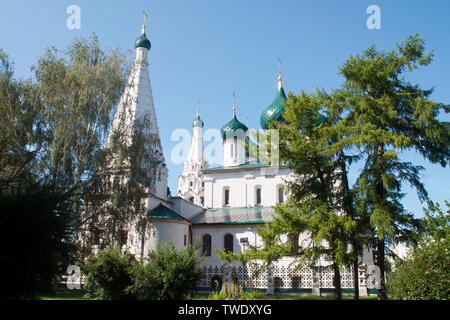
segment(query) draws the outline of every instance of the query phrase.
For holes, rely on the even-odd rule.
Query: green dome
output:
[[[237,130],[241,129],[244,133],[249,130],[248,129],[247,126],[246,126],[237,120],[236,116],[234,115],[232,120],[230,121],[222,127],[221,132],[221,133],[223,140],[226,140],[226,138],[229,132],[233,132],[233,133]]]
[[[204,123],[203,122],[197,114],[197,118],[195,119],[194,120],[192,124],[193,127],[202,127],[202,128],[204,127]]]
[[[268,129],[268,124],[273,121],[278,122],[283,121],[283,112],[285,111],[284,102],[287,99],[284,90],[282,86],[278,92],[272,104],[267,107],[262,113],[260,118],[260,122],[262,129]]]
[[[149,40],[147,38],[145,33],[143,33],[137,40],[136,38],[135,45],[134,43],[136,50],[138,47],[142,47],[148,49],[146,50],[150,50],[151,46],[151,44]]]

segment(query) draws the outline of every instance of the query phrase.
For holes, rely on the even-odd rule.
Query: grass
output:
[[[264,298],[261,300],[334,300],[333,296],[321,296],[294,294],[275,294],[271,295],[264,295]],[[191,295],[191,300],[208,300],[210,293],[195,293]],[[378,299],[376,295],[370,295],[368,296],[363,296],[359,298],[362,300],[374,300]],[[349,296],[343,296],[343,300],[354,300],[353,295]]]
[[[86,294],[86,291],[82,290],[55,290],[53,293],[47,294],[40,296],[40,300],[87,300],[82,297]]]
[[[55,290],[54,293],[40,296],[40,300],[88,300],[83,298],[86,292],[82,290]],[[265,295],[263,300],[333,300],[333,296],[315,296],[311,295],[289,294],[275,294],[271,295]],[[193,293],[190,300],[208,300],[210,293]],[[365,297],[360,297],[361,300],[375,300],[377,299],[376,295],[373,295]],[[343,300],[353,300],[353,296],[343,296]]]

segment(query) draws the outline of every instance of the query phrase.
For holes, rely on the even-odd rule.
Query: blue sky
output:
[[[142,10],[148,11],[147,34],[153,44],[149,57],[149,69],[163,146],[169,169],[169,186],[174,194],[177,189],[177,177],[182,173],[182,166],[170,162],[170,152],[176,142],[170,140],[172,130],[179,128],[191,129],[191,123],[195,115],[196,101],[200,100],[200,112],[206,128],[221,128],[232,116],[233,91],[237,97],[237,116],[244,124],[249,118],[249,126],[258,129],[260,113],[273,99],[276,92],[278,67],[276,57],[281,56],[285,90],[297,93],[302,89],[309,93],[320,87],[330,90],[339,86],[343,79],[337,74],[338,68],[349,55],[361,52],[372,44],[381,49],[391,49],[409,35],[417,32],[425,38],[427,50],[434,50],[435,57],[431,65],[408,76],[409,80],[417,82],[424,88],[435,87],[434,100],[450,104],[450,83],[448,75],[450,70],[450,25],[448,21],[450,1],[389,1],[373,0],[325,1],[251,0],[131,1],[102,1],[60,0],[46,1],[0,0],[0,47],[14,59],[17,77],[27,78],[31,67],[49,44],[64,49],[74,37],[88,36],[93,32],[97,34],[102,45],[108,48],[134,49],[133,44],[139,34],[143,19]],[[449,169],[430,164],[414,152],[402,154],[403,159],[422,165],[426,168],[422,178],[433,201],[442,202],[450,198],[450,178]],[[369,30],[365,24],[369,15],[365,12],[369,5],[378,5],[381,10],[381,30]],[[66,8],[71,5],[78,5],[81,10],[81,30],[68,30]],[[423,206],[409,187],[405,187],[406,197],[403,202],[407,209],[421,217]],[[351,182],[359,174],[356,168],[351,173]]]

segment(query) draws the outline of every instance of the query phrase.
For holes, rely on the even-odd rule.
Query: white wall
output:
[[[238,253],[242,251],[244,247],[244,243],[240,243],[240,239],[246,237],[248,238],[249,243],[254,244],[262,244],[261,239],[257,236],[256,227],[262,225],[228,225],[205,226],[192,226],[192,234],[194,242],[197,238],[201,246],[202,242],[202,239],[205,234],[209,234],[211,237],[211,257],[203,257],[202,265],[206,265],[219,266],[223,264],[216,253],[216,249],[224,250],[224,236],[227,234],[233,234],[233,252]],[[201,247],[199,250],[199,256],[203,252]]]
[[[256,205],[256,186],[261,187],[262,202],[261,205],[268,207],[276,205],[278,200],[278,187],[284,185],[284,181],[288,176],[290,169],[282,168],[276,172],[263,168],[259,168],[252,170],[243,170],[237,171],[223,170],[215,172],[205,172],[205,206],[209,208],[218,208],[223,207],[224,199],[224,188],[227,187],[230,189],[230,207],[252,207]]]
[[[201,212],[205,210],[203,208],[184,199],[180,197],[173,197],[171,200],[172,205],[171,208],[174,211],[185,218],[188,219]]]

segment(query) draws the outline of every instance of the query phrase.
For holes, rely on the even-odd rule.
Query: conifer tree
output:
[[[342,202],[343,194],[343,188],[336,188],[342,177],[338,153],[330,155],[325,153],[331,141],[328,128],[332,121],[319,113],[324,107],[324,101],[319,94],[307,94],[303,92],[298,96],[289,94],[284,115],[285,122],[281,124],[270,124],[279,128],[280,146],[280,158],[283,164],[292,169],[294,174],[293,178],[285,183],[289,197],[287,202],[276,206],[273,221],[266,224],[266,228],[257,231],[266,245],[262,247],[249,246],[249,250],[237,256],[230,253],[220,252],[219,255],[226,260],[234,259],[249,262],[255,259],[263,259],[268,264],[285,256],[292,256],[297,258],[297,268],[305,264],[314,268],[321,259],[332,262],[334,274],[333,282],[335,299],[341,299],[341,268],[350,265],[353,260],[353,254],[350,236],[356,225],[351,216],[344,211]],[[299,245],[299,234],[310,234],[310,240]],[[287,237],[288,241],[283,240]]]
[[[340,74],[344,76],[345,82],[342,88],[333,92],[332,113],[345,114],[344,118],[333,127],[343,138],[330,147],[331,153],[348,148],[353,148],[364,153],[365,166],[358,180],[358,200],[355,206],[359,212],[366,212],[370,217],[370,223],[375,233],[377,248],[377,263],[381,272],[381,287],[379,291],[379,299],[386,299],[385,282],[385,251],[386,241],[393,241],[410,236],[416,223],[415,218],[402,207],[401,200],[404,195],[401,191],[405,182],[416,188],[420,201],[428,198],[427,192],[420,180],[420,173],[424,168],[413,163],[400,160],[399,152],[406,150],[414,150],[433,163],[438,163],[445,168],[449,159],[448,147],[449,135],[449,122],[440,121],[438,117],[441,112],[448,112],[448,106],[431,100],[432,89],[423,89],[405,79],[405,74],[419,67],[429,65],[432,60],[432,52],[425,53],[424,40],[417,35],[407,37],[406,41],[390,51],[377,50],[374,45],[360,55],[350,56],[340,68]]]

